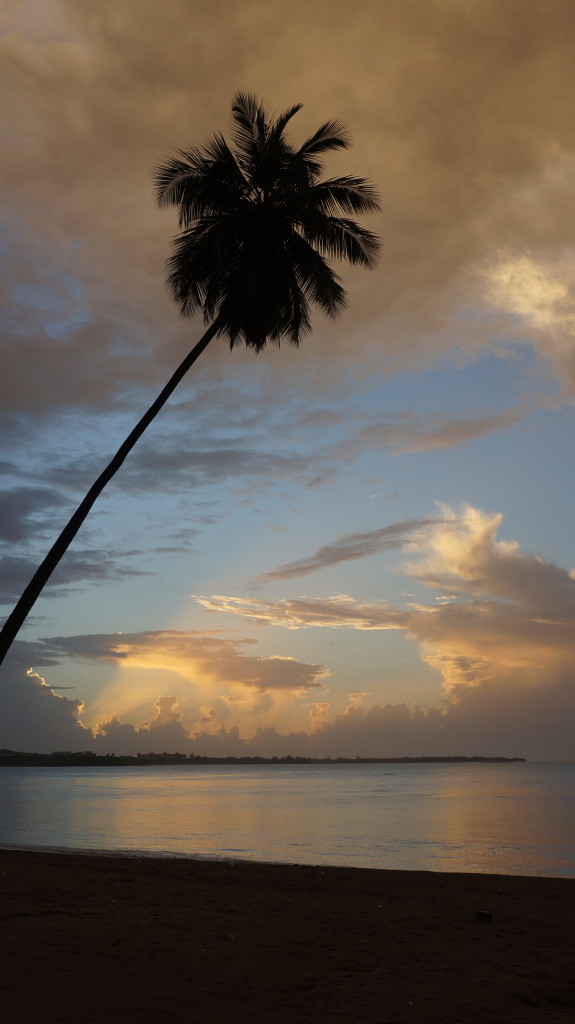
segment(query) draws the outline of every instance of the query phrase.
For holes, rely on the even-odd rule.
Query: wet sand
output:
[[[153,859],[0,850],[0,899],[1,935],[0,1002],[2,1021],[46,1024],[88,1022],[194,1022],[198,1024],[330,1024],[334,1022],[424,1024],[565,1023],[575,1016],[575,880]]]

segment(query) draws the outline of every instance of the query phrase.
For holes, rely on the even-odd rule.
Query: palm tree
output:
[[[189,369],[216,335],[225,335],[232,349],[239,341],[259,353],[269,340],[279,345],[284,338],[296,347],[310,328],[310,302],[332,319],[345,307],[345,292],[329,261],[342,258],[353,264],[373,267],[379,252],[378,237],[342,214],[361,214],[379,209],[376,191],[367,180],[350,175],[321,181],[320,154],[350,146],[346,129],[337,121],[327,121],[296,150],[285,137],[286,126],[302,105],[293,106],[274,119],[253,95],[238,91],[232,106],[233,126],[231,147],[220,133],[213,136],[204,147],[181,151],[161,164],[155,174],[156,197],[160,207],[177,206],[180,225],[167,266],[169,286],[183,316],[189,317],[201,311],[208,327],[86,495],[31,580],[0,633],[0,664],[32,607],[102,491]]]

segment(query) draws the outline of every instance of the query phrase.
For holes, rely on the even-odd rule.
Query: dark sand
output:
[[[75,1022],[193,1022],[199,1024],[330,1022],[449,1024],[575,1021],[575,880],[431,873],[37,853],[0,850],[0,912],[3,927],[0,967],[0,1018],[6,1022]],[[476,911],[489,911],[492,921],[478,921]]]

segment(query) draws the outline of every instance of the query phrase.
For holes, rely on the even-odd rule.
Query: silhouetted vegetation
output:
[[[188,755],[168,752],[131,755],[96,754],[91,751],[76,752],[58,751],[50,754],[30,753],[7,750],[0,750],[0,767],[11,766],[55,766],[59,767],[98,766],[148,766],[169,765],[173,766],[228,765],[345,764],[401,764],[480,763],[525,762],[525,758],[518,757],[450,756],[431,756],[380,758],[360,757],[350,758],[340,757],[313,758],[287,755],[283,757],[242,756],[210,757],[192,754]]]

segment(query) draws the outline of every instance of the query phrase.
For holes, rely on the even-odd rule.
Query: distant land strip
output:
[[[423,764],[450,763],[494,763],[525,762],[527,758],[496,756],[427,756],[405,757],[336,757],[314,758],[287,755],[283,757],[241,756],[215,757],[165,752],[132,755],[119,755],[113,754],[99,755],[89,751],[79,752],[59,751],[49,754],[31,753],[0,749],[0,767],[19,766],[25,767],[40,766],[145,766],[166,765],[189,766],[226,764],[236,765],[317,764]]]

